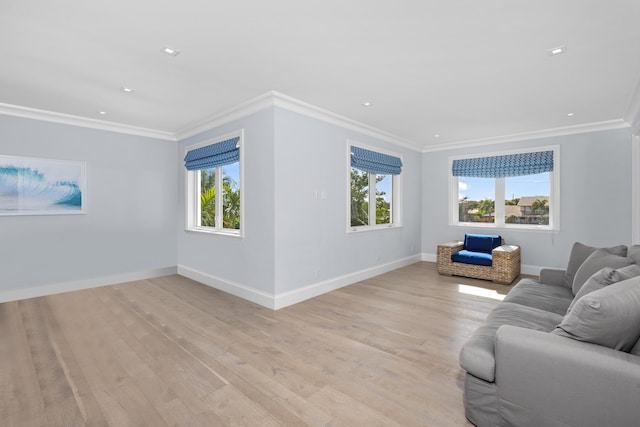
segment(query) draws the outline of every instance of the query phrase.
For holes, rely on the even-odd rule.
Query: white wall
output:
[[[178,257],[178,271],[187,276],[267,306],[280,307],[352,282],[373,269],[405,260],[413,256],[412,262],[419,260],[420,244],[420,171],[421,153],[401,148],[314,118],[277,107],[268,108],[179,142],[178,163],[182,169],[185,146],[244,128],[244,239],[184,231],[185,173],[179,172]],[[347,138],[401,153],[405,164],[403,171],[404,191],[404,227],[395,229],[346,235],[347,205]],[[292,297],[280,298],[285,294],[292,295],[309,287],[316,289]],[[325,193],[327,199],[315,199],[316,190]]]
[[[422,251],[430,257],[435,257],[437,243],[461,239],[465,232],[488,232],[484,229],[448,226],[448,156],[481,153],[511,149],[553,145],[560,145],[561,199],[560,230],[555,232],[507,230],[501,229],[497,230],[507,242],[521,246],[523,271],[530,274],[536,274],[539,267],[565,268],[571,247],[575,241],[597,246],[632,243],[632,213],[631,133],[629,128],[546,138],[465,149],[431,152],[423,154],[422,201],[423,220],[422,235]]]
[[[420,170],[421,153],[390,144],[338,126],[277,107],[275,113],[275,168],[276,178],[275,201],[276,273],[275,293],[279,294],[401,260],[420,253]],[[403,226],[398,228],[347,234],[347,194],[349,187],[347,176],[347,139],[395,152],[403,157]],[[316,199],[316,192],[327,197]]]
[[[108,283],[107,276],[118,276],[113,280],[175,270],[176,246],[175,234],[177,181],[175,161],[176,149],[175,143],[155,139],[15,117],[0,115],[0,154],[7,155],[85,161],[87,166],[87,187],[86,194],[88,211],[86,215],[27,216],[0,216],[0,300],[3,295],[29,296],[39,294],[38,288],[46,287],[45,294],[68,288],[70,282],[76,283],[72,287],[87,287],[97,283]]]
[[[249,293],[243,296],[251,298],[251,293],[260,292],[269,297],[274,291],[274,157],[273,150],[274,126],[273,109],[266,109],[186,139],[179,142],[177,165],[178,169],[178,244],[177,261],[180,273],[209,284],[237,294],[238,288],[248,288]],[[244,230],[244,238],[185,231],[185,181],[186,173],[184,165],[185,146],[217,137],[244,128],[244,138],[242,147],[244,158],[244,222],[242,226]]]

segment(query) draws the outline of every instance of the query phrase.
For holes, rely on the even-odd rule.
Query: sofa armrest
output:
[[[443,243],[438,245],[438,250],[448,251],[451,255],[464,249],[464,242],[460,241],[450,241],[452,242]]]
[[[565,270],[563,269],[542,268],[539,273],[539,282],[546,284],[559,286],[563,286],[564,278],[565,274]]]
[[[454,254],[464,249],[464,242],[460,241],[446,242],[448,243],[439,244],[437,247],[437,263],[438,273],[451,276],[454,272],[451,257]]]
[[[492,268],[493,272],[492,276],[492,280],[497,283],[510,284],[514,279],[520,275],[521,262],[520,247],[516,245],[502,245],[492,249]]]
[[[528,425],[619,426],[636,425],[640,417],[640,406],[637,401],[640,388],[640,357],[598,345],[582,342],[540,331],[505,325],[498,329],[495,340],[496,375],[495,380],[507,423],[521,423],[524,418]]]

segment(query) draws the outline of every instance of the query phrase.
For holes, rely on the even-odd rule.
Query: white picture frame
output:
[[[86,162],[78,161],[12,156],[0,155],[0,216],[23,215],[63,215],[86,214]]]

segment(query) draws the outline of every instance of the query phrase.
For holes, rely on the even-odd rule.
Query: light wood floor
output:
[[[494,299],[458,292],[460,283],[506,292],[509,287],[476,280],[438,276],[434,263],[421,262],[274,312],[176,275],[167,277],[0,304],[0,426],[307,426],[470,426],[464,418],[462,402],[463,371],[458,366],[458,353],[463,343],[497,303]]]

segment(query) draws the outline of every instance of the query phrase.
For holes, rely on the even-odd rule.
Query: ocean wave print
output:
[[[80,210],[82,206],[82,190],[77,182],[71,179],[59,179],[65,175],[53,170],[51,171],[5,164],[0,166],[0,210],[6,211],[21,210]]]

